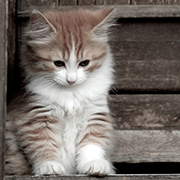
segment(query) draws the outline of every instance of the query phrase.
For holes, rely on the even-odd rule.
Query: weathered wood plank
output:
[[[111,40],[116,42],[120,41],[180,41],[180,27],[179,18],[150,18],[146,19],[142,18],[130,18],[126,19],[119,19],[118,22],[115,27],[111,28],[109,32],[112,32],[111,38],[113,39]]]
[[[180,178],[180,174],[129,174],[127,175],[123,174],[121,175],[112,175],[106,176],[102,178],[104,180],[140,180],[153,179],[157,179],[161,180],[168,179],[179,180]],[[78,176],[46,176],[42,177],[26,176],[6,176],[5,180],[43,180],[41,179],[46,180],[94,180],[101,179],[101,178],[90,176],[76,175]]]
[[[17,3],[18,7],[16,8],[19,10],[25,10],[29,8],[36,7],[44,6],[49,7],[53,7],[58,6],[58,4],[59,0],[49,0],[51,1],[47,0],[18,0]]]
[[[180,4],[180,0],[132,0],[132,5],[140,5],[145,4],[158,5],[156,4],[161,5],[167,4],[170,5],[175,4],[179,5]]]
[[[180,63],[177,59],[176,61],[170,60],[172,61],[164,60],[154,60],[156,61],[150,60],[151,61],[145,60],[138,60],[126,60],[128,61],[123,60],[122,61],[120,57],[115,57],[116,60],[115,65],[115,71],[116,69],[115,76],[115,83],[113,87],[117,90],[122,91],[134,91],[159,92],[157,91],[166,92],[179,92],[180,88],[180,75],[179,73]]]
[[[60,0],[60,5],[63,6],[73,6],[77,5],[77,0]]]
[[[110,42],[113,52],[114,55],[116,60],[121,61],[128,61],[126,60],[133,61],[175,61],[179,59],[180,55],[179,46],[180,48],[180,41],[133,41],[129,42],[125,41],[119,41],[113,42],[114,41]]]
[[[96,0],[96,5],[126,5],[130,4],[130,0]]]
[[[155,130],[150,130],[152,131],[144,130],[137,131],[133,130],[134,131],[128,130],[124,130],[120,131],[117,131],[117,144],[114,152],[112,156],[112,160],[115,162],[127,162],[131,163],[140,162],[180,162],[180,131],[176,130],[168,131],[159,130],[161,131]]]
[[[133,79],[126,78],[128,79],[119,79],[115,80],[118,81],[114,84],[113,89],[115,89],[115,93],[153,93],[163,93],[161,94],[168,93],[179,93],[180,88],[179,79],[166,79],[168,80],[162,79],[155,79],[157,80],[150,79],[152,80],[146,79]]]
[[[179,130],[180,128],[180,95],[171,94],[173,95],[161,94],[156,95],[138,94],[134,95],[130,94],[132,95],[111,95],[110,100],[110,108],[112,112],[112,115],[115,120],[114,127],[117,130],[133,130],[131,129],[138,130],[153,129],[153,130],[157,129],[162,130],[171,130],[175,129]]]
[[[180,87],[180,78],[179,73],[180,65],[179,61],[180,57],[180,43],[179,39],[180,35],[180,23],[175,19],[170,21],[167,19],[163,19],[155,20],[151,19],[141,20],[130,19],[128,20],[120,20],[119,23],[120,23],[117,27],[112,29],[112,36],[110,36],[110,42],[115,59],[116,81],[114,86],[116,89],[126,91],[132,90],[139,91],[143,90],[148,91],[179,91]]]
[[[4,180],[4,138],[5,126],[6,108],[6,88],[7,90],[6,84],[7,66],[7,30],[8,26],[7,22],[8,14],[8,5],[6,1],[2,0],[0,0],[0,40],[1,38],[0,45],[0,179]]]
[[[95,5],[96,1],[97,0],[78,0],[78,5],[82,6],[89,5]]]
[[[180,17],[180,6],[178,5],[140,5],[136,6],[128,5],[117,5],[116,8],[117,8],[116,15],[117,18],[159,18]],[[63,10],[83,8],[90,9],[94,9],[105,8],[105,6],[95,5],[97,6],[61,6],[57,7],[58,9]],[[32,7],[29,7],[29,5],[24,6],[27,8],[19,10],[18,11],[18,17],[29,17],[30,12],[32,11]],[[45,9],[48,7],[38,6],[34,6],[33,8],[41,9]],[[20,5],[19,7],[24,7]]]

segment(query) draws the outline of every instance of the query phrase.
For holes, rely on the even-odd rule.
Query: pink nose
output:
[[[75,81],[67,81],[70,85],[75,83]]]

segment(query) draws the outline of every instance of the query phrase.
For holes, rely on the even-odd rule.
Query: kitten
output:
[[[22,48],[22,66],[25,72],[25,91],[12,101],[8,107],[8,112],[6,124],[6,174],[15,175],[36,174],[34,175],[55,174],[65,175],[77,173],[92,175],[102,175],[114,173],[113,167],[110,161],[110,153],[112,153],[113,135],[112,119],[108,105],[108,91],[113,82],[113,67],[112,56],[108,42],[107,32],[112,23],[114,8],[108,8],[95,11],[85,10],[69,11],[65,12],[53,11],[49,11],[42,13],[36,10],[33,11],[30,17],[30,21],[24,35],[24,42]]]

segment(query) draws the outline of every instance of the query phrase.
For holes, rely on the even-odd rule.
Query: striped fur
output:
[[[63,12],[55,11],[49,11],[42,13],[38,11],[33,11],[29,24],[24,34],[24,42],[22,48],[22,67],[25,73],[25,91],[20,94],[9,104],[6,125],[6,174],[14,175],[36,174],[34,175],[55,174],[66,175],[76,173],[95,175],[101,175],[113,173],[113,167],[110,159],[110,155],[113,145],[113,133],[112,120],[107,100],[108,96],[108,91],[113,82],[113,68],[112,55],[108,43],[108,38],[107,34],[114,11],[110,8],[96,11],[83,10]]]

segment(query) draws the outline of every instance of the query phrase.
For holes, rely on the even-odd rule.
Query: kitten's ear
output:
[[[30,36],[34,36],[31,38],[44,39],[45,39],[51,36],[52,33],[56,33],[57,32],[55,28],[44,15],[40,12],[36,10],[33,10],[30,17],[29,28],[29,32],[28,32]]]
[[[98,24],[96,24],[96,25],[91,31],[92,34],[95,34],[99,36],[103,36],[106,35],[108,28],[113,25],[114,21],[113,20],[115,16],[116,10],[115,8],[108,8],[104,9],[98,10],[96,12],[96,16]]]

